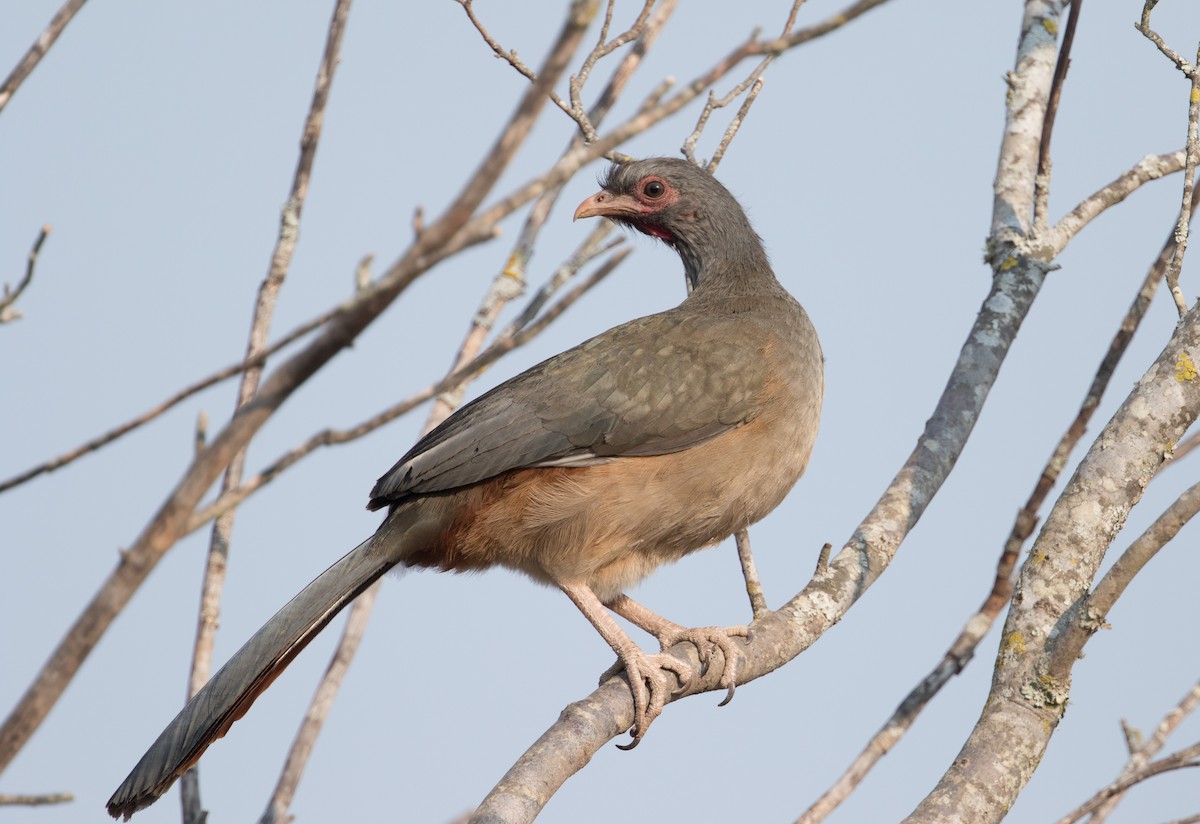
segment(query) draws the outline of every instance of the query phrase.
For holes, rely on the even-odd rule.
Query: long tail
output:
[[[200,758],[209,745],[225,735],[233,723],[242,717],[254,701],[340,610],[393,566],[396,561],[372,546],[379,537],[377,533],[326,570],[272,617],[260,630],[230,659],[169,724],[109,800],[106,808],[111,816],[128,818],[135,812],[151,804]]]

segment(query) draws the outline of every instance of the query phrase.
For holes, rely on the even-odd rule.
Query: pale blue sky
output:
[[[321,3],[116,4],[89,3],[0,116],[0,282],[16,282],[39,226],[54,225],[18,324],[0,328],[4,373],[0,476],[7,477],[141,411],[191,380],[240,357],[255,291],[268,261],[332,4]],[[906,457],[934,404],[989,282],[981,257],[1021,4],[895,0],[844,30],[781,58],[718,175],[747,207],[783,281],[811,312],[828,358],[823,431],[807,476],[777,512],[751,533],[772,607],[803,587],[824,541],[840,547]],[[711,695],[673,704],[634,753],[608,747],[549,804],[543,821],[791,821],[832,781],[945,648],[986,593],[1002,542],[1052,446],[1074,413],[1114,330],[1172,224],[1179,177],[1147,187],[1076,239],[1037,300],[959,466],[885,576],[824,640],[783,670],[743,688],[725,709]],[[372,625],[292,807],[300,821],[449,821],[478,802],[524,748],[611,663],[611,652],[564,597],[504,572],[462,578],[424,574],[386,582]],[[453,196],[521,94],[525,81],[491,55],[454,2],[360,3],[352,10],[298,248],[274,327],[282,333],[349,294],[357,259],[371,251],[380,269],[407,246],[414,205],[433,215]],[[232,406],[232,385],[221,385],[105,451],[0,497],[5,573],[0,579],[0,708],[8,709],[187,464],[197,412],[221,422]],[[0,792],[74,791],[75,805],[5,811],[6,820],[49,823],[105,820],[101,805],[182,702],[206,534],[175,546],[92,655],[58,706],[0,782]],[[1199,677],[1196,529],[1189,527],[1136,581],[1076,669],[1071,708],[1011,821],[1052,821],[1113,778],[1125,760],[1119,718],[1148,729]],[[290,595],[372,531],[379,518],[363,509],[370,486],[416,438],[423,410],[357,443],[316,454],[239,512],[217,656],[222,661]],[[1188,84],[1133,28],[1140,1],[1087,4],[1055,134],[1054,216],[1143,157],[1183,145]],[[458,257],[424,277],[358,342],[287,403],[250,449],[249,466],[257,469],[319,428],[352,424],[442,375],[484,287],[507,256],[518,222],[499,240]],[[213,822],[257,819],[337,632],[326,633],[202,762],[203,797]],[[900,819],[936,783],[980,712],[996,648],[995,635],[832,821],[873,823]],[[637,237],[633,257],[539,341],[488,373],[470,394],[597,331],[677,302],[683,282],[672,254]],[[688,80],[757,26],[779,27],[786,3],[749,0],[737,4],[685,3],[642,69],[622,113],[666,74]],[[635,593],[640,601],[682,624],[736,624],[748,614],[732,547],[720,547],[658,572]],[[498,39],[536,66],[559,22],[558,4],[479,3],[476,8]],[[1175,311],[1160,294],[1090,429],[1097,431],[1170,334]],[[1183,772],[1136,791],[1112,822],[1151,822],[1197,812],[1196,776]],[[540,283],[591,227],[571,224],[571,208],[593,190],[598,164],[573,181],[551,218],[530,273]],[[58,7],[58,0],[9,3],[0,32],[0,72],[12,66]],[[528,178],[556,156],[572,131],[568,119],[549,110],[496,192]],[[1115,546],[1120,549],[1196,477],[1195,455],[1155,480]],[[1156,14],[1161,33],[1186,53],[1200,36],[1200,5],[1164,0]],[[631,154],[675,154],[697,116],[696,107],[623,148]],[[136,820],[178,821],[175,791]],[[800,25],[830,15],[840,4],[810,0]],[[1176,734],[1179,746],[1200,735],[1195,718]],[[1187,266],[1184,294],[1199,292]]]

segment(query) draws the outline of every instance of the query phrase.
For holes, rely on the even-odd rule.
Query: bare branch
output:
[[[1090,800],[1059,820],[1056,824],[1072,824],[1099,807],[1108,800],[1125,792],[1136,784],[1163,773],[1185,768],[1200,767],[1200,743],[1192,746],[1157,761],[1148,763],[1130,775],[1120,778],[1099,792]]]
[[[1182,170],[1186,163],[1185,151],[1182,150],[1162,155],[1148,155],[1119,177],[1082,201],[1047,232],[1041,235],[1037,247],[1032,251],[1044,260],[1051,260],[1057,257],[1078,232],[1107,209],[1118,204],[1146,183]]]
[[[1184,183],[1180,210],[1176,233],[1177,247],[1166,275],[1167,283],[1181,317],[1187,312],[1186,300],[1179,285],[1179,276],[1187,246],[1192,204],[1192,190],[1194,186],[1197,163],[1200,158],[1200,138],[1197,133],[1200,120],[1200,72],[1169,47],[1150,25],[1151,12],[1159,0],[1146,0],[1140,20],[1134,27],[1158,47],[1191,82],[1189,102]],[[1200,64],[1200,47],[1197,53],[1197,64]]]
[[[52,459],[37,465],[15,476],[0,482],[0,494],[43,474],[53,471],[107,445],[134,430],[152,421],[188,398],[257,364],[261,364],[270,356],[307,334],[329,322],[343,307],[339,307],[297,327],[253,359],[229,365],[184,388],[140,415]]]
[[[715,173],[716,169],[723,157],[729,145],[736,134],[748,113],[750,108],[764,85],[764,80],[760,75],[754,82],[734,119],[730,123],[727,129],[706,168],[711,173]]]
[[[1191,212],[1194,207],[1193,192],[1198,161],[1200,161],[1200,135],[1198,135],[1198,123],[1200,123],[1200,72],[1194,72],[1190,75],[1191,85],[1189,100],[1188,121],[1186,151],[1187,159],[1185,166],[1182,199],[1175,237],[1177,242],[1177,247],[1167,271],[1166,280],[1180,315],[1186,314],[1187,309],[1186,301],[1179,284],[1179,278],[1188,241]],[[1197,50],[1197,62],[1200,63],[1200,48]]]
[[[1166,44],[1162,38],[1151,28],[1150,23],[1151,12],[1157,4],[1159,0],[1145,0],[1144,6],[1140,20],[1134,24],[1135,28],[1151,41],[1186,77],[1193,80],[1197,71],[1195,67],[1187,62],[1184,58]]]
[[[11,794],[0,794],[0,806],[38,806],[71,802],[76,799],[72,793],[54,793],[29,795]]]
[[[2,111],[15,92],[35,68],[83,5],[86,0],[68,0],[54,15],[44,31],[39,36],[0,86],[0,111]]]
[[[579,126],[585,142],[590,143],[599,139],[594,126],[582,102],[581,93],[593,68],[598,61],[622,46],[641,36],[654,5],[654,0],[645,0],[643,7],[637,18],[630,28],[611,40],[607,40],[612,18],[615,0],[608,0],[606,7],[605,16],[597,44],[585,59],[577,74],[571,76],[569,83],[570,107],[563,107]]]
[[[586,0],[573,0],[568,19],[530,86],[484,159],[445,211],[424,229],[411,247],[368,287],[360,291],[337,312],[318,336],[265,378],[253,402],[242,407],[194,460],[134,541],[50,656],[0,729],[0,769],[4,768],[40,725],[96,643],[164,555],[191,524],[198,503],[233,458],[294,391],[346,347],[412,283],[444,259],[495,236],[498,220],[571,177],[580,167],[677,112],[752,53],[756,43],[744,43],[674,95],[634,115],[594,143],[571,150],[549,170],[485,208],[480,207],[524,141],[585,32],[594,5]]]
[[[1167,738],[1200,703],[1200,682],[1197,682],[1183,697],[1162,719],[1148,740],[1136,742],[1130,749],[1130,758],[1118,778],[1125,778],[1136,773],[1164,746]],[[1121,800],[1124,794],[1116,793],[1092,811],[1087,824],[1102,824]]]
[[[1034,222],[1035,232],[1042,233],[1046,230],[1048,218],[1048,204],[1051,170],[1050,149],[1053,129],[1065,78],[1070,65],[1070,56],[1079,14],[1084,0],[1072,0],[1066,28],[1055,69],[1044,123],[1040,140],[1038,170],[1035,187],[1034,208]]]
[[[3,289],[3,294],[0,298],[0,324],[12,322],[23,316],[13,307],[16,301],[31,283],[34,273],[38,256],[42,246],[52,230],[51,226],[45,224],[40,231],[27,257],[26,273],[13,291],[6,283]]]
[[[280,227],[267,273],[259,289],[247,345],[246,361],[264,353],[278,296],[290,267],[299,234],[300,223],[324,120],[324,115],[352,0],[337,0],[328,28],[324,51],[318,70],[312,98],[300,141],[300,152],[289,195],[281,215]],[[236,510],[231,508],[216,519],[211,533],[204,574],[186,699],[193,698],[210,678],[212,666],[212,652],[220,616],[220,607]],[[185,774],[181,783],[181,802],[185,824],[204,824],[207,814],[202,807],[199,792],[198,768],[194,767]],[[264,364],[260,363],[242,372],[236,405],[239,410],[252,400],[258,388]],[[223,475],[221,491],[225,492],[238,486],[244,473],[245,447],[233,455]]]
[[[536,74],[521,61],[515,51],[506,50],[491,36],[473,11],[473,0],[456,0],[464,10],[473,26],[477,29],[487,45],[491,48],[497,57],[506,61],[516,70],[530,81],[536,80]]]
[[[751,605],[753,619],[756,620],[770,612],[767,604],[752,553],[748,530],[744,528],[735,533],[735,541],[739,560],[745,581],[747,594]]]
[[[1075,660],[1079,658],[1088,639],[1104,625],[1108,612],[1142,568],[1200,511],[1200,484],[1196,484],[1180,495],[1126,550],[1101,579],[1094,589],[1075,609],[1076,615],[1050,645],[1051,653],[1046,670],[1051,677],[1062,679],[1068,677]]]
[[[831,15],[819,23],[799,30],[786,36],[762,43],[760,53],[780,53],[838,30],[867,12],[884,4],[888,0],[859,0],[840,12]],[[789,25],[794,22],[794,13],[797,7],[794,6]]]
[[[685,157],[694,164],[705,166],[709,173],[714,173],[730,143],[740,127],[764,83],[763,74],[769,65],[782,52],[768,52],[766,58],[757,65],[750,75],[719,100],[710,89],[706,105],[700,115],[693,131],[685,141],[681,149]],[[715,110],[726,107],[748,90],[748,94],[737,114],[727,128],[712,158],[706,164],[698,161],[695,155],[695,147],[711,115]],[[806,0],[794,0],[779,40],[786,41],[801,7]],[[757,32],[751,38],[757,40]]]

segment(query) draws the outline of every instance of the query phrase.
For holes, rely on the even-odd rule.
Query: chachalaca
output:
[[[803,308],[776,280],[759,238],[734,197],[708,173],[681,159],[654,158],[612,166],[599,191],[577,207],[575,218],[604,216],[666,242],[679,254],[693,290],[677,308],[625,323],[531,368],[469,403],[418,442],[374,487],[368,507],[389,512],[375,534],[325,571],[269,620],[191,700],[154,743],[107,804],[110,815],[127,817],[160,797],[239,717],[333,616],[390,568],[399,565],[464,571],[504,565],[564,591],[616,652],[630,684],[635,710],[633,744],[641,739],[673,690],[667,671],[685,684],[698,674],[664,650],[682,640],[694,641],[705,664],[717,647],[724,658],[722,685],[733,689],[740,654],[730,637],[747,634],[745,627],[687,629],[665,620],[622,593],[659,566],[719,541],[762,518],[780,503],[805,469],[816,436],[823,390],[823,363],[818,338]],[[657,637],[664,652],[645,654],[616,623],[606,607]]]

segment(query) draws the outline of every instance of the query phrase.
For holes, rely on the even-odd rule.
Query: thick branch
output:
[[[1200,413],[1200,382],[1195,371],[1180,373],[1179,362],[1200,358],[1200,314],[1192,310],[1182,321],[1161,355],[1100,434],[1056,504],[1025,562],[1002,638],[992,689],[979,722],[937,787],[916,810],[909,821],[999,821],[1035,770],[1065,708],[1071,682],[1052,671],[1054,648],[1068,623],[1083,619],[1078,610],[1108,546],[1149,481],[1169,456],[1169,445],[1177,441]]]

